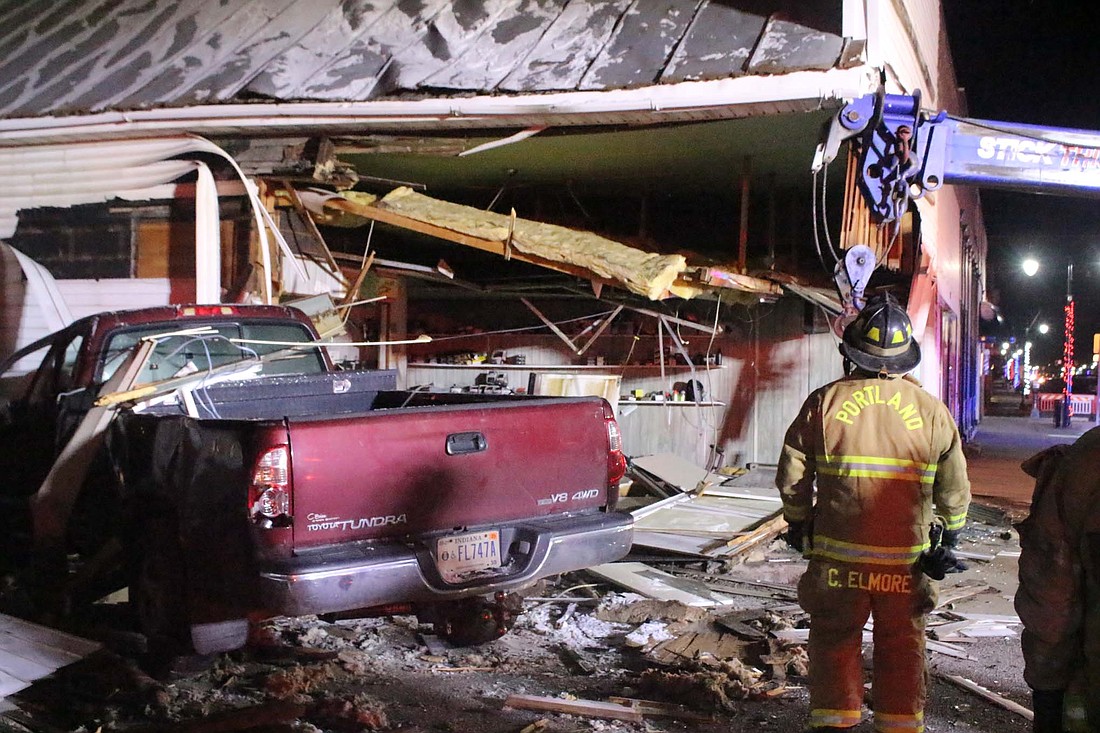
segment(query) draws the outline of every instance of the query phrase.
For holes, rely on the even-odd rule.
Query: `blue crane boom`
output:
[[[946,112],[930,113],[920,108],[920,92],[910,95],[893,95],[880,92],[856,98],[842,108],[829,125],[825,139],[818,146],[812,167],[815,173],[835,159],[844,140],[859,138],[859,186],[874,216],[883,223],[899,221],[912,201],[947,184],[967,184],[990,188],[1100,198],[1100,131],[968,119],[949,116]],[[845,311],[850,314],[862,307],[862,293],[876,264],[869,246],[855,245],[838,264],[835,276]],[[1074,306],[1071,290],[1072,263],[1067,274],[1066,339],[1063,357],[1063,405],[1069,406],[1072,389]]]
[[[860,168],[859,185],[874,214],[883,222],[898,220],[911,201],[948,184],[968,184],[984,187],[1100,198],[1100,132],[1095,131],[958,118],[942,112],[932,113],[920,109],[920,93],[912,95],[872,94],[857,98],[842,108],[830,126],[825,140],[818,147],[814,162],[815,171],[835,159],[842,141],[860,136]]]

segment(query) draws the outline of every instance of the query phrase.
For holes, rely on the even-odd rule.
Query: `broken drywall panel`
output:
[[[636,0],[622,17],[613,35],[589,67],[578,87],[583,90],[597,90],[643,86],[657,81],[700,4],[700,0],[667,0],[663,2],[648,0]]]
[[[843,48],[843,39],[835,35],[823,32],[792,22],[773,17],[768,21],[747,65],[749,73],[764,74],[786,73],[796,71],[830,69],[837,63]]]
[[[776,485],[777,466],[773,464],[759,464],[753,463],[722,481],[722,486],[731,487],[739,487],[766,488],[777,492]]]
[[[712,473],[672,453],[660,453],[631,459],[631,463],[635,466],[642,469],[684,492],[691,492],[696,490],[700,484],[717,485],[726,480],[722,475]]]
[[[448,49],[451,55],[447,63],[416,83],[423,87],[464,90],[477,90],[494,89],[528,53],[561,12],[564,0],[526,0],[520,3],[505,2],[497,10],[490,29],[488,18],[476,28],[476,43],[468,43],[460,47],[451,45]]]
[[[682,501],[667,504],[660,502],[635,514],[635,528],[646,530],[682,531],[686,534],[715,535],[729,536],[745,529],[776,511],[774,506],[756,501],[704,495],[682,495]],[[651,511],[652,506],[659,506],[658,511]]]
[[[972,638],[1006,638],[1019,636],[1016,630],[1002,624],[975,622],[970,625],[960,630],[958,633],[965,637]]]
[[[499,88],[506,91],[522,92],[575,89],[591,63],[603,48],[615,28],[620,16],[632,0],[607,0],[599,3],[570,2],[541,37],[536,45],[514,70],[500,83]]]
[[[662,532],[657,532],[635,529],[633,536],[633,546],[671,553],[697,556],[702,558],[707,556],[705,549],[714,544],[713,539]]]
[[[937,607],[943,607],[963,599],[971,597],[985,592],[991,590],[990,585],[983,583],[970,584],[940,589],[938,596]]]
[[[708,2],[696,15],[690,27],[661,78],[662,83],[720,78],[743,75],[745,66],[764,28],[766,18],[733,8],[724,3]]]
[[[602,564],[588,569],[589,573],[614,584],[650,598],[661,600],[677,601],[685,605],[702,607],[725,606],[734,603],[732,598],[712,590],[703,584],[689,579],[677,577],[653,567],[636,562]]]
[[[755,498],[735,498],[707,494],[681,493],[635,509],[631,513],[635,519],[633,545],[683,554],[702,555],[730,555],[739,553],[783,528],[784,524],[778,515],[780,510],[777,502]]]

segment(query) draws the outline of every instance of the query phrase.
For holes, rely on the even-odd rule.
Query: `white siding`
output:
[[[75,319],[107,310],[119,310],[169,304],[170,287],[168,279],[114,279],[92,280],[75,279],[55,281]],[[28,303],[25,284],[20,271],[5,267],[2,271],[3,279],[0,295],[0,359],[50,333],[51,329],[36,304]],[[16,371],[32,368],[37,364],[28,362],[17,365]]]

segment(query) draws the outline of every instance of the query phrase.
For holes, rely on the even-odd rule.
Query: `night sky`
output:
[[[943,6],[957,75],[969,104],[969,117],[1049,126],[1100,130],[1100,45],[1095,38],[1100,22],[1100,4],[1008,0],[996,3],[967,0],[944,0]],[[1065,302],[1067,263],[1074,262],[1073,296],[1077,306],[1076,361],[1086,361],[1092,350],[1092,334],[1100,331],[1100,200],[985,190],[981,192],[989,242],[988,285],[1006,320],[998,331],[983,323],[983,333],[1020,336],[1033,319],[1050,324],[1051,334],[1036,338],[1036,364],[1061,358],[1063,306]],[[1020,262],[1029,255],[1044,263],[1039,273],[1032,279],[1021,273]]]

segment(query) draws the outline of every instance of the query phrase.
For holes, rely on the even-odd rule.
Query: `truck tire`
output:
[[[518,594],[499,594],[492,599],[480,598],[472,598],[438,604],[433,613],[436,634],[455,646],[474,646],[490,642],[501,637],[510,630],[522,608],[522,599]]]
[[[174,522],[158,521],[148,525],[135,541],[130,588],[130,601],[138,629],[146,638],[146,666],[154,673],[165,674],[177,657],[191,653],[183,564],[183,551],[180,545]]]

